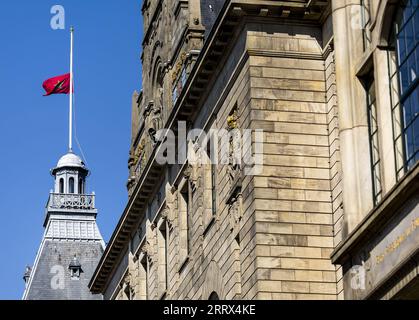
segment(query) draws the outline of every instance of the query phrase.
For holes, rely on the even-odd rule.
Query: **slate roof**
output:
[[[224,6],[225,0],[201,0],[201,7],[202,23],[205,27],[205,37],[206,39],[211,30],[223,6]]]
[[[103,245],[100,241],[72,241],[44,239],[41,245],[36,262],[25,295],[24,299],[29,300],[102,300],[102,295],[93,295],[88,288],[88,284],[104,250]],[[72,279],[69,266],[73,262],[75,254],[81,266],[82,271],[78,280]]]

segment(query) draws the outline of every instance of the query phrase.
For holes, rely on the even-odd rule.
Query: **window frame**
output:
[[[393,136],[396,178],[398,181],[419,162],[419,142],[415,142],[415,126],[417,120],[419,123],[419,112],[411,117],[408,125],[405,120],[406,110],[412,107],[406,107],[406,102],[416,95],[419,97],[419,75],[417,74],[419,69],[419,30],[415,29],[414,23],[419,16],[419,6],[414,10],[410,8],[411,0],[408,0],[396,10],[392,23],[392,28],[389,37],[390,48],[388,53],[389,75],[389,86],[391,98],[391,107],[393,127]],[[416,76],[414,80],[410,82],[408,80],[407,91],[403,86],[404,76],[409,79],[409,73],[411,69],[406,70],[407,74],[403,75],[403,67],[408,66],[411,56],[416,55]],[[412,35],[415,40],[410,51],[406,46],[406,38],[403,42],[404,50],[402,54],[401,49],[401,41],[400,36],[406,29],[410,22],[412,25]],[[410,154],[408,145],[409,135],[412,140],[412,153]],[[410,10],[411,13],[405,21],[406,10]],[[411,135],[408,134],[411,130]]]

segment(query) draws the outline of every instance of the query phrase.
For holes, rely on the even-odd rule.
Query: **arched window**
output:
[[[62,177],[59,181],[59,193],[63,194],[64,192],[64,180]]]
[[[413,167],[419,159],[419,77],[418,73],[419,69],[419,49],[418,45],[419,41],[419,5],[417,0],[400,1],[402,4],[396,15],[390,35],[389,44],[394,50],[390,55],[390,65],[391,87],[395,144],[396,148],[396,155],[397,175],[399,179],[405,172]]]
[[[211,293],[208,299],[209,300],[220,300],[219,298],[219,294],[218,296],[217,291],[216,293],[215,291]]]
[[[69,179],[69,193],[72,194],[74,193],[74,179],[75,178],[71,177]]]
[[[79,194],[84,194],[84,185],[82,177],[81,179],[80,177],[79,182],[78,188]]]

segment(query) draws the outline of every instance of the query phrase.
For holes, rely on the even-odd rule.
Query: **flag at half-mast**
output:
[[[69,94],[70,90],[70,73],[69,73],[62,75],[58,76],[48,79],[43,82],[43,87],[46,92],[47,93],[43,96],[48,96],[54,94]]]

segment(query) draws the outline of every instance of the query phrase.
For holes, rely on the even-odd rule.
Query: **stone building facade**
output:
[[[143,65],[143,91],[133,94],[132,135],[129,161],[128,202],[90,284],[91,292],[103,294],[105,299],[337,299],[374,297],[364,287],[360,295],[354,283],[360,252],[365,254],[377,240],[371,239],[371,231],[391,230],[396,206],[386,202],[398,192],[411,200],[399,212],[411,220],[417,199],[415,159],[418,150],[414,143],[417,113],[412,116],[413,154],[396,148],[409,142],[410,135],[399,132],[390,111],[396,109],[393,95],[402,96],[390,90],[387,57],[394,55],[390,43],[381,41],[393,28],[393,13],[406,7],[405,1],[373,1],[350,0],[316,1],[199,0],[179,1],[170,0],[150,1],[144,0],[142,8],[144,18]],[[216,129],[228,134],[229,139],[215,138],[209,142],[199,137],[179,138],[196,127],[210,133]],[[236,162],[230,144],[235,145],[235,134],[242,136],[239,144],[244,158],[263,159],[262,163]],[[226,145],[227,161],[218,164],[193,160],[214,154],[221,159]],[[162,164],[158,157],[176,154],[176,164]],[[174,150],[167,147],[172,132],[179,141]],[[412,73],[409,90],[417,93],[417,80]],[[411,226],[408,243],[417,248],[412,242],[418,231]],[[417,2],[410,1],[410,15],[417,16]],[[382,210],[393,213],[376,218]],[[399,75],[396,71],[392,80],[397,83]],[[373,282],[373,290],[380,290],[377,282]]]
[[[343,200],[345,237],[332,254],[332,262],[343,266],[343,285],[346,299],[419,299],[418,261],[419,241],[419,184],[418,169],[419,151],[419,89],[418,85],[419,49],[419,2],[415,0],[362,1],[363,9],[360,15],[362,28],[352,28],[354,11],[351,7],[356,1],[332,1],[336,56],[337,91],[339,103],[339,120],[343,182]]]

